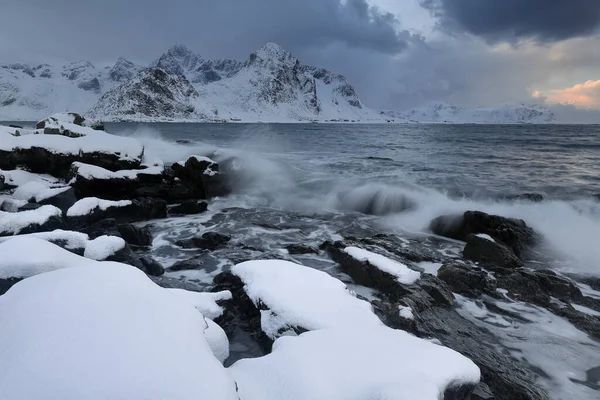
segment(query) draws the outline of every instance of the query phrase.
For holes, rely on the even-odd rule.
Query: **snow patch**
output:
[[[78,175],[86,179],[127,179],[132,180],[137,179],[139,174],[152,175],[159,175],[163,173],[164,169],[163,165],[151,166],[144,169],[130,170],[122,170],[114,172],[108,170],[98,166],[77,162],[73,162],[72,168],[76,169]]]
[[[119,251],[125,248],[126,242],[122,238],[114,236],[104,235],[88,242],[85,248],[84,257],[99,261],[105,260]]]
[[[411,307],[403,306],[399,306],[399,315],[403,318],[411,320],[414,320],[414,317],[413,312]]]
[[[210,292],[194,292],[181,289],[164,289],[170,292],[193,305],[195,307],[206,317],[212,319],[220,317],[223,313],[223,308],[217,304],[217,301],[231,300],[232,296],[231,291],[223,291],[214,293]]]
[[[73,217],[89,215],[91,212],[97,208],[103,211],[111,207],[124,207],[132,204],[132,202],[128,200],[124,200],[116,201],[105,200],[93,197],[88,197],[78,201],[72,206],[67,210],[67,217]]]
[[[487,234],[483,234],[479,233],[481,234],[476,234],[475,236],[492,242],[495,243],[497,242],[489,235]]]
[[[13,213],[9,212],[0,211],[0,232],[5,232],[13,234],[18,234],[25,228],[31,225],[36,224],[42,225],[47,222],[51,217],[62,217],[62,211],[56,207],[50,205],[46,205],[37,209]]]
[[[368,262],[375,267],[396,277],[399,283],[410,285],[414,283],[420,279],[420,273],[411,269],[402,263],[395,261],[381,255],[356,247],[347,247],[343,250],[350,256],[362,262]]]

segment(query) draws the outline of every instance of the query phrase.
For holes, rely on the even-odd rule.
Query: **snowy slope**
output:
[[[54,66],[47,64],[34,65],[14,64],[0,66],[0,120],[38,120],[50,114],[67,111],[80,112],[85,111],[92,107],[103,93],[114,87],[117,82],[131,76],[138,71],[139,67],[121,57],[115,65],[98,68],[86,61],[80,61],[60,66]]]
[[[525,123],[540,124],[557,122],[554,113],[549,109],[543,106],[537,105],[515,104],[509,104],[496,107],[484,107],[469,109],[445,103],[433,103],[428,105],[410,110],[397,112],[398,111],[385,111],[381,112],[382,116],[395,122],[416,123],[465,123],[488,124],[521,124]]]

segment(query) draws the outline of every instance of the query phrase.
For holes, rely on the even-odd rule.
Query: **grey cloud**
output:
[[[363,0],[348,0],[342,3],[338,0],[172,0],[166,2],[162,0],[52,0],[4,0],[2,6],[3,22],[0,26],[0,37],[9,37],[19,46],[21,54],[71,59],[111,60],[121,55],[148,61],[175,43],[182,43],[208,57],[223,57],[244,58],[255,49],[270,41],[275,42],[295,53],[307,48],[340,43],[352,48],[362,48],[390,54],[401,52],[407,45],[411,35],[397,29],[398,22],[393,14],[384,12]]]
[[[515,42],[521,39],[530,38],[543,43],[554,42],[562,40],[590,35],[597,31],[600,25],[600,1],[596,0],[421,0],[422,6],[430,10],[433,16],[437,18],[442,29],[450,32],[465,31],[474,35],[482,37],[491,42],[504,41]]]

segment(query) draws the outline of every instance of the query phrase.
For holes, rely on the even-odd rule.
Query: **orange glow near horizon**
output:
[[[589,108],[600,109],[600,80],[589,80],[582,84],[577,84],[570,88],[552,90],[545,94],[546,102],[553,104],[570,104],[582,108]],[[534,91],[531,96],[535,98],[540,98],[545,95],[538,91]]]

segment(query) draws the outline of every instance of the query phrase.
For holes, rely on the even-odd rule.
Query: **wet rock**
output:
[[[176,163],[171,166],[174,176],[192,189],[193,198],[205,199],[229,194],[230,190],[225,183],[223,175],[219,173],[219,165],[215,162],[205,157],[201,157],[191,156],[184,164]]]
[[[563,301],[575,302],[579,302],[583,301],[583,295],[581,291],[574,282],[567,278],[558,275],[554,272],[550,270],[539,270],[534,272],[533,272],[540,287],[548,294]]]
[[[140,265],[140,269],[149,275],[154,276],[160,276],[164,274],[165,270],[162,265],[152,258],[147,256],[145,257],[140,257],[139,259]]]
[[[287,246],[286,247],[287,252],[292,255],[313,254],[317,254],[319,253],[318,249],[317,249],[313,247],[300,244],[291,244]]]
[[[544,200],[544,196],[542,194],[538,193],[525,193],[521,194],[515,195],[510,195],[506,197],[507,200],[528,201],[536,203],[542,202]]]
[[[483,293],[495,293],[496,287],[496,281],[489,276],[488,272],[476,267],[473,268],[456,262],[449,262],[442,265],[437,274],[438,278],[446,283],[451,288],[452,292],[474,298],[479,296]]]
[[[446,285],[435,276],[423,273],[418,281],[410,285],[400,283],[396,277],[378,268],[367,261],[358,260],[343,251],[346,245],[340,242],[323,244],[323,247],[334,261],[339,264],[342,270],[351,277],[355,283],[379,290],[385,297],[394,301],[401,300],[418,310],[427,308],[433,305],[450,306],[454,304],[454,297]]]
[[[458,315],[453,309],[434,307],[423,311],[418,315],[422,331],[417,335],[423,337],[434,337],[438,339],[445,345],[457,351],[474,361],[480,369],[482,374],[482,381],[487,384],[497,399],[549,400],[547,393],[535,383],[537,378],[522,362],[512,358],[508,350],[499,350],[504,348],[492,334],[477,327],[472,323]]]
[[[190,239],[178,241],[176,244],[177,245],[184,248],[195,248],[207,250],[216,250],[225,247],[231,239],[231,237],[227,235],[221,234],[217,232],[206,232],[199,237],[195,237]]]
[[[595,339],[600,339],[600,317],[590,315],[577,310],[571,305],[567,303],[561,303],[554,301],[549,305],[549,308],[553,313],[566,319],[581,331],[585,332]]]
[[[41,207],[41,205],[36,203],[28,203],[18,208],[18,212],[36,210]]]
[[[69,225],[74,229],[80,229],[88,227],[100,221],[107,219],[114,219],[118,223],[127,223],[143,221],[155,219],[166,218],[167,214],[167,205],[165,201],[161,199],[147,198],[139,198],[131,201],[130,205],[119,207],[109,207],[105,210],[98,208],[94,209],[90,214],[82,216],[69,217]]]
[[[466,242],[468,235],[480,233],[489,235],[494,239],[504,244],[513,250],[517,257],[522,257],[524,251],[529,248],[537,244],[540,240],[538,234],[522,220],[507,218],[495,215],[491,215],[478,211],[468,211],[461,215],[457,215],[441,216],[431,221],[429,228],[433,232],[438,235]]]
[[[212,291],[217,292],[225,290],[229,290],[232,294],[232,299],[224,302],[224,314],[216,319],[215,322],[224,329],[228,337],[234,336],[238,330],[241,330],[250,336],[260,347],[266,353],[270,353],[272,349],[273,341],[263,332],[261,324],[261,312],[255,305],[244,290],[244,285],[240,278],[229,272],[225,272],[217,275],[213,280],[215,285]]]
[[[523,262],[517,257],[509,247],[500,242],[472,234],[466,237],[467,244],[462,252],[465,258],[478,263],[485,268],[492,270],[499,273],[508,273],[512,270],[520,268],[524,266]]]
[[[146,227],[142,228],[137,227],[131,224],[122,224],[117,226],[117,229],[121,237],[130,245],[143,247],[152,245],[153,236],[149,228]]]
[[[87,234],[91,240],[104,235],[117,236],[121,237],[117,228],[118,222],[113,218],[106,218],[87,226],[80,228],[80,231]]]
[[[207,211],[208,203],[203,201],[188,200],[183,202],[179,205],[173,207],[169,209],[169,214],[176,215],[189,215],[198,214]]]
[[[450,387],[445,390],[443,398],[445,400],[495,400],[496,398],[492,393],[490,388],[485,383],[481,382],[476,385],[464,385],[457,387]]]
[[[40,205],[52,205],[60,209],[65,214],[68,209],[74,204],[76,203],[78,199],[75,194],[73,188],[70,188],[65,191],[51,197],[45,199],[39,202]]]
[[[0,191],[4,190],[5,186],[5,176],[1,174],[0,175]]]
[[[65,178],[69,175],[72,163],[77,162],[94,165],[113,171],[132,169],[139,168],[141,163],[141,157],[121,158],[119,154],[95,152],[81,152],[77,154],[65,154],[54,152],[45,148],[37,147],[29,148],[16,148],[11,151],[6,151],[0,150],[0,169],[11,170],[21,167],[31,172],[49,174],[56,177]]]

